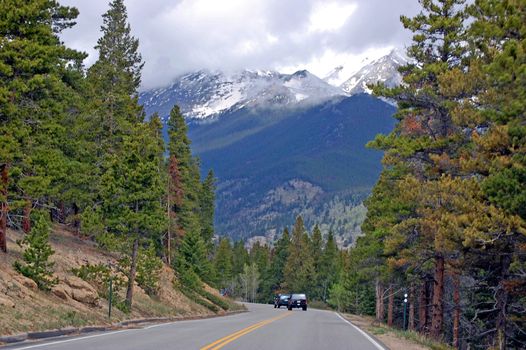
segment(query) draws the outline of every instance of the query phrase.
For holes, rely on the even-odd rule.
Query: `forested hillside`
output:
[[[154,115],[147,118],[137,99],[143,64],[137,39],[132,36],[123,0],[113,0],[103,18],[100,38],[97,43],[98,59],[88,70],[82,64],[85,54],[66,47],[57,35],[74,25],[78,12],[75,8],[61,6],[55,1],[28,1],[3,1],[0,5],[0,152],[0,251],[5,255],[8,227],[25,232],[23,238],[17,240],[24,253],[12,264],[19,273],[33,280],[41,291],[53,291],[59,281],[54,274],[54,252],[48,241],[51,228],[57,224],[65,224],[80,238],[94,242],[116,259],[116,264],[82,265],[75,274],[90,282],[98,281],[107,287],[108,280],[121,279],[126,291],[122,300],[115,298],[115,306],[125,313],[132,310],[136,284],[154,297],[157,292],[160,270],[164,264],[176,270],[175,286],[190,298],[215,311],[229,306],[205,290],[202,281],[213,282],[215,272],[207,258],[212,248],[215,181],[212,171],[205,179],[201,179],[198,160],[192,156],[185,122],[177,107],[173,108],[168,124],[169,143],[164,143],[160,119]]]
[[[199,125],[190,125],[190,132],[193,142],[192,146],[204,166],[213,168],[218,180],[216,230],[220,235],[227,235],[234,239],[247,239],[253,236],[267,236],[268,241],[272,243],[272,234],[278,236],[283,227],[292,225],[296,216],[301,215],[310,230],[318,222],[326,235],[331,229],[341,244],[347,246],[353,243],[363,219],[362,202],[369,194],[381,170],[381,152],[365,148],[366,143],[378,133],[388,133],[394,128],[395,120],[391,117],[395,110],[392,106],[378,99],[365,94],[334,99],[312,107],[282,110],[268,108],[256,110],[243,109],[223,115],[218,122]]]
[[[208,165],[212,156],[224,159],[217,172],[230,173],[233,196],[221,198],[230,216],[243,196],[252,204],[262,202],[256,214],[269,215],[281,229],[272,246],[215,236],[216,177],[192,152],[188,126],[178,105],[171,107],[165,129],[158,115],[147,115],[137,99],[143,64],[138,41],[132,34],[123,0],[112,0],[103,18],[96,62],[87,69],[82,64],[87,55],[67,47],[58,35],[74,25],[79,11],[50,0],[0,1],[0,280],[0,305],[10,308],[9,317],[28,320],[32,303],[69,298],[85,304],[77,310],[86,310],[92,298],[112,300],[119,318],[148,314],[148,304],[162,309],[150,314],[174,315],[176,304],[163,304],[163,293],[177,295],[216,314],[234,306],[208,287],[213,286],[234,297],[267,303],[278,293],[306,292],[311,306],[330,306],[339,311],[373,315],[380,322],[458,349],[526,349],[526,0],[420,0],[421,12],[414,17],[401,16],[402,25],[414,34],[406,53],[410,59],[400,68],[401,86],[369,85],[378,97],[398,105],[394,118],[382,125],[386,131],[369,142],[370,151],[354,148],[372,128],[361,129],[387,117],[394,111],[389,105],[365,95],[327,102],[317,111],[276,120],[246,139],[218,140],[202,149],[203,163]],[[326,180],[327,188],[346,194],[345,200],[361,202],[365,192],[345,192],[349,186],[368,187],[376,180],[374,171],[351,176],[352,167],[382,167],[381,174],[364,206],[345,207],[336,199],[321,210],[297,210],[286,205],[292,201],[307,203],[324,194],[315,181]],[[356,228],[356,222],[345,221],[350,213],[365,218],[360,236],[351,248],[340,250],[325,216]],[[233,220],[225,229],[240,232],[232,235],[241,238],[269,229],[249,213]],[[235,174],[264,183],[276,179],[283,182],[260,193],[243,191],[243,180]],[[326,128],[327,109],[336,109],[336,127]],[[236,158],[226,158],[224,150],[237,143],[241,151]],[[73,289],[90,290],[85,303],[75,299]],[[214,133],[205,127],[191,135],[203,139]],[[79,321],[68,313],[58,315],[59,321]],[[223,127],[237,130],[236,114]],[[352,155],[333,150],[333,146],[348,146]],[[47,309],[38,303],[36,312],[42,320]],[[283,204],[273,211],[264,205],[274,201]],[[260,171],[270,169],[274,175],[264,179]],[[300,173],[304,179],[289,179],[290,173]],[[106,296],[114,284],[118,290],[113,297]],[[312,165],[312,159],[321,160],[322,168]],[[101,319],[101,313],[88,310],[91,316]],[[286,162],[279,152],[294,156]],[[17,331],[26,326],[19,324],[8,331]],[[58,251],[61,244],[75,248]],[[247,155],[258,155],[251,163]]]
[[[519,349],[526,347],[526,273],[525,172],[526,118],[526,3],[522,1],[493,1],[479,0],[469,5],[461,0],[442,1],[421,1],[422,13],[413,18],[401,17],[402,24],[414,33],[413,42],[407,52],[413,62],[401,68],[404,83],[397,88],[374,87],[375,94],[398,102],[397,125],[393,133],[378,136],[369,146],[385,151],[382,175],[366,203],[367,219],[362,227],[364,234],[350,250],[337,284],[332,287],[329,299],[351,312],[375,314],[378,321],[416,331],[459,348]]]

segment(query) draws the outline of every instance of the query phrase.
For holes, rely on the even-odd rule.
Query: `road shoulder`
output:
[[[375,324],[374,319],[367,316],[361,316],[349,314],[341,314],[343,317],[357,327],[364,331],[375,339],[379,340],[384,347],[391,350],[418,350],[441,349],[450,349],[446,346],[436,345],[439,347],[431,346],[427,346],[419,342],[408,339],[399,335],[393,328],[393,330],[384,325],[379,325]],[[427,340],[422,339],[421,342],[425,342]]]

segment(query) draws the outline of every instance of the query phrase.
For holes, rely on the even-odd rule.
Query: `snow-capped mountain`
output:
[[[178,104],[187,118],[196,119],[213,118],[224,112],[240,109],[246,106],[253,107],[286,107],[300,105],[312,105],[323,102],[335,96],[346,95],[342,90],[327,83],[306,70],[298,71],[292,74],[283,74],[273,71],[257,71],[245,70],[231,74],[217,71],[213,72],[203,70],[197,72],[184,75],[176,79],[170,86],[141,93],[140,100],[147,112],[156,111],[163,117],[167,116],[174,104]]]
[[[409,61],[407,57],[398,50],[392,50],[389,54],[378,59],[365,66],[359,70],[342,84],[339,86],[342,90],[351,95],[364,92],[369,93],[371,92],[367,85],[379,82],[385,83],[389,88],[401,84],[402,78],[398,70],[398,68],[408,63]]]
[[[361,62],[361,66],[344,65],[336,67],[323,80],[306,70],[301,70],[291,74],[285,74],[274,71],[255,70],[244,70],[232,73],[203,70],[183,75],[175,79],[171,86],[147,91],[140,94],[140,100],[148,114],[157,112],[165,120],[174,104],[179,105],[183,113],[188,119],[199,120],[213,120],[225,113],[247,108],[252,109],[257,107],[280,109],[300,106],[307,107],[319,104],[338,96],[346,96],[362,93],[371,93],[367,86],[381,81],[392,87],[402,82],[398,67],[407,63],[408,59],[398,51],[394,50],[387,55],[376,60],[366,59]]]

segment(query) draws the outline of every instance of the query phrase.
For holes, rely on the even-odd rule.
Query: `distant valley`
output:
[[[143,92],[139,98],[149,116],[156,111],[165,122],[171,108],[178,103],[189,122],[193,153],[200,157],[203,169],[213,169],[218,179],[216,222],[216,233],[250,241],[272,242],[286,225],[290,227],[297,215],[302,215],[309,229],[318,222],[325,234],[331,229],[337,236],[340,246],[350,246],[360,232],[360,225],[365,216],[363,201],[376,181],[381,168],[381,153],[364,147],[377,133],[389,133],[396,121],[391,117],[395,110],[390,104],[369,95],[367,84],[383,82],[391,86],[401,83],[397,67],[408,61],[395,50],[388,55],[357,69],[352,76],[345,78],[341,75],[345,70],[339,67],[322,79],[305,70],[287,74],[270,71],[243,71],[231,74],[203,71],[183,75],[167,87]]]

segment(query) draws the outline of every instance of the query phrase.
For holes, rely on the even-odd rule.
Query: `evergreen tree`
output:
[[[201,222],[201,234],[203,239],[210,248],[212,244],[212,240],[214,233],[214,222],[215,200],[216,180],[212,170],[210,170],[207,176],[202,183],[199,197]]]
[[[233,267],[233,258],[232,247],[230,241],[227,237],[220,238],[220,240],[214,259],[214,265],[215,271],[217,275],[218,284],[220,288],[224,288],[228,287],[233,275],[232,271]]]
[[[285,280],[284,285],[292,292],[303,292],[311,289],[314,276],[314,265],[307,233],[304,226],[302,218],[299,216],[296,220],[292,233],[291,242],[289,249],[289,255],[284,270]]]
[[[248,253],[244,246],[244,242],[240,240],[234,243],[233,252],[233,274],[236,276],[243,272],[244,266],[244,265],[249,263],[249,258]]]
[[[338,248],[335,241],[332,231],[329,231],[325,245],[321,256],[319,268],[318,270],[319,282],[321,289],[321,293],[319,297],[325,302],[327,298],[327,293],[333,284],[337,282],[339,275],[337,263],[338,259]]]
[[[318,299],[322,297],[323,291],[321,268],[323,248],[323,240],[321,232],[318,225],[315,225],[312,235],[311,246],[311,253],[312,255],[315,274],[313,282],[314,288],[313,293],[311,297]]]
[[[24,220],[26,231],[30,230],[29,219],[30,211],[37,200],[44,200],[44,196],[56,196],[58,178],[64,175],[64,156],[60,145],[64,139],[64,130],[61,123],[73,105],[74,88],[70,81],[70,63],[80,64],[85,55],[65,47],[58,36],[63,30],[72,27],[79,12],[74,8],[61,6],[53,0],[34,2],[22,3],[15,1],[3,1],[0,7],[0,31],[2,32],[0,56],[0,132],[0,219],[0,250],[6,252],[7,217],[9,208],[15,209],[20,205],[25,207]],[[15,203],[9,200],[9,190],[13,188],[12,183],[16,182],[17,197],[22,198],[23,203]]]
[[[397,100],[399,109],[396,116],[400,121],[396,129],[388,136],[379,136],[372,145],[386,151],[385,162],[388,166],[404,166],[408,168],[408,175],[412,173],[421,181],[418,185],[424,188],[432,181],[439,179],[444,174],[460,177],[458,159],[467,141],[461,129],[454,122],[452,111],[461,92],[441,89],[442,80],[451,79],[450,72],[462,68],[464,56],[467,50],[465,43],[465,21],[464,0],[445,0],[441,1],[421,0],[422,12],[413,18],[402,16],[401,20],[405,27],[413,32],[413,43],[408,50],[408,55],[415,61],[400,69],[405,83],[393,89],[386,89],[381,86],[375,87],[374,93]],[[402,231],[402,235],[410,236],[416,232],[416,238],[425,247],[426,254],[411,257],[427,261],[430,253],[434,261],[434,271],[433,312],[430,333],[434,338],[439,339],[442,333],[443,317],[445,261],[449,255],[456,254],[460,247],[445,244],[448,235],[434,235],[430,229],[430,235],[420,235],[426,225],[432,223],[416,209],[412,214],[414,221],[407,219],[398,224],[397,229]],[[430,271],[422,271],[423,276]],[[413,203],[418,209],[419,203]]]
[[[271,287],[274,291],[283,289],[284,279],[284,271],[289,254],[290,240],[289,232],[287,228],[285,228],[282,235],[276,244],[270,266]]]
[[[189,271],[194,273],[204,281],[207,282],[211,282],[211,266],[207,256],[207,248],[200,234],[194,231],[188,231],[184,236],[178,251],[178,263],[177,270],[179,274],[183,274]]]
[[[24,263],[15,260],[14,268],[20,273],[36,282],[39,289],[45,290],[49,290],[59,281],[52,278],[54,262],[50,262],[49,259],[54,253],[48,241],[50,228],[49,223],[46,219],[44,214],[39,214],[36,218],[34,227],[30,231],[19,244],[25,248],[23,254]]]
[[[127,304],[131,307],[137,264],[138,252],[142,239],[151,239],[158,242],[164,230],[166,217],[160,201],[164,193],[164,189],[160,171],[160,161],[162,154],[157,138],[146,124],[140,124],[135,126],[132,134],[124,137],[122,148],[124,153],[120,155],[111,155],[107,160],[107,169],[101,179],[101,196],[103,200],[102,211],[108,231],[120,237],[125,242],[123,253],[130,255],[130,268],[128,277]]]
[[[141,71],[144,64],[138,50],[139,41],[131,35],[131,29],[127,16],[127,11],[123,0],[114,0],[110,2],[108,11],[103,16],[103,24],[101,28],[102,36],[95,47],[99,55],[97,62],[91,66],[88,72],[88,80],[93,86],[91,98],[95,116],[94,121],[99,127],[99,134],[97,138],[101,147],[101,154],[116,152],[121,140],[121,135],[126,133],[130,123],[142,122],[144,118],[142,108],[138,103],[138,90],[141,80]]]
[[[170,186],[169,190],[172,197],[171,204],[173,215],[175,218],[178,236],[181,237],[187,232],[192,231],[201,232],[199,212],[199,193],[200,189],[199,170],[197,161],[192,157],[190,147],[190,141],[187,135],[188,128],[178,106],[174,106],[170,113],[170,117],[168,123],[168,128],[169,142],[168,146],[169,156],[169,173]]]

